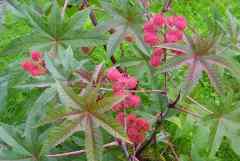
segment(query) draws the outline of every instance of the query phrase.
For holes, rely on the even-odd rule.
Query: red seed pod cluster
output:
[[[174,43],[182,40],[183,38],[183,33],[186,27],[187,27],[187,23],[186,19],[182,16],[171,16],[167,17],[165,16],[161,13],[157,14],[155,14],[149,21],[145,22],[144,27],[144,41],[151,46],[155,46],[161,43]],[[158,67],[161,63],[162,58],[163,60],[163,55],[165,54],[165,50],[163,49],[158,48],[154,47],[152,55],[150,60],[150,64],[154,67]],[[177,56],[181,55],[182,53],[178,51],[174,51]]]
[[[121,73],[115,68],[110,68],[107,73],[107,75],[108,79],[112,82],[112,86],[113,92],[115,95],[122,96],[127,95],[127,97],[121,102],[113,107],[113,110],[117,112],[117,111],[121,111],[128,108],[134,108],[139,106],[141,101],[140,100],[139,96],[138,96],[133,93],[128,91],[128,90],[135,89],[137,86],[137,79],[125,73]]]
[[[127,132],[129,140],[136,144],[142,143],[145,139],[145,135],[147,131],[148,131],[150,127],[148,122],[145,119],[139,118],[136,116],[132,114],[125,116],[123,112],[121,112],[117,114],[116,118],[119,123],[123,126],[126,127]]]
[[[141,101],[139,96],[138,96],[131,92],[129,92],[129,90],[138,88],[137,87],[137,83],[138,85],[137,79],[133,77],[128,75],[129,74],[119,72],[119,70],[115,68],[110,68],[107,73],[108,80],[109,79],[112,83],[113,93],[120,96],[127,95],[127,97],[121,102],[113,107],[113,111],[117,112],[116,120],[124,127],[125,127],[129,138],[133,143],[138,144],[144,141],[145,137],[145,133],[149,130],[149,123],[145,120],[141,118],[138,118],[134,115],[130,114],[126,116],[124,114],[122,111],[125,109],[132,108],[139,106]]]
[[[23,69],[34,77],[34,76],[38,76],[46,74],[47,71],[45,67],[44,66],[44,60],[42,58],[42,53],[41,53],[37,51],[32,51],[31,54],[31,59],[24,60],[21,64],[21,66]]]

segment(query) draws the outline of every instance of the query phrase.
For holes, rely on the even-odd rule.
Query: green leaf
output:
[[[117,120],[115,120],[109,116],[108,116],[104,114],[93,113],[92,115],[93,115],[95,120],[97,124],[103,128],[109,133],[113,136],[117,138],[121,139],[126,142],[131,143],[131,141],[129,141],[124,130],[120,124],[115,121]]]
[[[140,33],[141,32],[136,29],[132,28],[130,28],[130,31],[133,35],[135,39],[137,47],[141,50],[143,54],[145,54],[148,58],[149,56],[150,55],[148,50],[146,46]]]
[[[177,128],[182,128],[182,124],[180,118],[175,116],[172,116],[166,119],[166,120],[173,123],[179,127]]]
[[[156,46],[156,47],[172,50],[179,51],[184,53],[189,54],[191,55],[193,51],[187,46],[182,44],[176,43],[164,43],[166,44],[161,44]]]
[[[29,113],[27,119],[25,126],[25,137],[26,135],[29,139],[30,138],[32,129],[38,121],[39,114],[41,117],[42,108],[46,108],[45,107],[49,102],[54,99],[57,93],[57,89],[56,91],[55,87],[51,87],[46,89],[45,90],[36,101],[33,106],[33,107]]]
[[[184,96],[185,96],[191,92],[194,87],[195,87],[199,80],[202,74],[203,68],[200,62],[198,61],[200,60],[195,59],[193,63],[190,65],[189,65],[188,69],[189,69],[188,73],[187,73],[185,81],[183,82],[182,91]]]
[[[77,110],[81,110],[81,108],[84,108],[84,101],[85,101],[82,97],[77,95],[78,94],[75,94],[73,90],[62,83],[57,81],[56,80],[56,84],[59,96],[61,100],[65,106],[70,107]]]
[[[240,111],[239,107],[236,107],[236,103],[234,102],[233,95],[231,91],[230,91],[225,95],[223,96],[219,105],[212,105],[215,107],[211,110],[215,113],[209,115],[206,119],[202,120],[205,122],[204,126],[208,125],[208,127],[210,130],[210,142],[208,143],[210,148],[210,152],[209,156],[211,157],[215,156],[216,153],[220,147],[222,143],[223,138],[225,137],[230,140],[230,145],[236,153],[236,154],[240,156],[239,149],[239,144],[237,145],[235,144],[239,143],[240,137],[239,133],[240,129],[239,119]]]
[[[172,70],[177,68],[183,64],[187,61],[187,57],[181,56],[176,56],[178,57],[174,57],[168,60],[167,63],[164,64],[160,66],[157,70],[162,73],[165,72],[167,72],[172,71]]]
[[[52,37],[55,37],[56,38],[60,36],[60,34],[64,34],[62,33],[61,32],[63,20],[63,18],[62,18],[60,9],[56,0],[53,0],[52,5],[51,12],[48,18],[48,30],[49,28],[48,32],[51,33]]]
[[[104,35],[100,33],[95,31],[96,30],[91,30],[93,31],[76,31],[68,33],[68,35],[65,35],[62,39],[61,43],[66,46],[71,46],[73,48],[77,48],[84,47],[88,46],[89,47],[93,46],[102,45],[106,43],[107,39]]]
[[[107,20],[99,23],[96,27],[96,31],[102,32],[106,32],[113,28],[116,28],[118,26],[122,26],[123,24],[123,23],[118,21],[115,19],[110,19],[112,20]]]
[[[52,108],[48,108],[48,110],[45,116],[42,118],[37,126],[42,126],[46,124],[55,122],[59,120],[63,120],[66,117],[70,115],[74,115],[70,112],[72,111],[64,107],[54,107],[56,108],[50,107]]]
[[[48,137],[46,141],[45,141],[42,149],[41,154],[44,154],[48,152],[51,148],[56,146],[62,143],[69,137],[76,132],[81,130],[81,128],[79,124],[79,122],[67,121],[65,121],[60,125],[52,128],[48,133]]]
[[[1,90],[0,95],[0,111],[2,111],[6,105],[6,101],[8,93],[8,76],[3,76],[5,77],[0,77],[0,92]]]
[[[212,132],[213,142],[212,140],[211,146],[212,144],[211,148],[210,157],[213,157],[216,153],[218,149],[219,149],[222,142],[222,140],[224,136],[224,126],[222,122],[224,120],[219,119],[221,120],[216,120],[217,122],[216,121],[217,126],[215,127],[214,125],[211,130]]]
[[[18,85],[13,88],[22,89],[26,89],[41,88],[47,88],[55,84],[53,83],[55,82],[49,83],[51,82],[43,82],[39,83],[35,83],[29,84]]]
[[[107,52],[109,57],[113,56],[113,55],[117,48],[119,44],[120,44],[124,37],[126,33],[127,27],[127,25],[126,25],[124,26],[123,26],[119,28],[118,29],[115,33],[112,34],[108,41],[107,46]]]
[[[213,67],[215,66],[212,66],[204,62],[202,62],[203,66],[204,66],[205,70],[207,73],[209,78],[215,89],[218,93],[219,95],[223,95],[224,93],[224,88],[222,87],[224,87],[218,74],[218,72],[216,68]]]
[[[223,67],[229,70],[233,75],[235,77],[239,79],[240,79],[240,67],[239,63],[232,58],[231,57],[223,56],[215,55],[213,56],[209,56],[206,58],[209,63],[218,65],[219,66]]]
[[[1,150],[0,153],[0,161],[32,161],[32,156],[28,156],[20,155],[15,152],[11,150]]]
[[[209,137],[209,132],[210,134],[209,128],[205,126],[200,124],[197,129],[196,127],[193,134],[193,138],[194,138],[192,142],[191,153],[192,159],[198,161],[205,161],[210,159],[208,159],[208,155]]]
[[[48,26],[47,24],[46,17],[43,16],[45,15],[41,15],[36,11],[29,7],[27,8],[26,9],[27,14],[29,17],[29,19],[32,25],[40,32],[45,35],[48,35],[50,38],[51,32],[50,34]]]
[[[103,159],[103,146],[102,144],[103,140],[102,135],[99,129],[94,125],[93,120],[89,117],[90,118],[86,118],[85,131],[85,147],[87,155],[87,157],[88,161],[102,161]]]
[[[13,131],[12,127],[2,124],[1,123],[0,130],[0,139],[13,148],[15,152],[18,152],[20,154],[29,156],[30,155],[31,155],[29,151],[22,145],[21,146],[20,139],[13,133],[16,133],[16,131]]]
[[[77,30],[82,27],[84,23],[85,23],[89,16],[90,11],[89,9],[85,9],[77,12],[72,16],[70,18],[66,23],[64,26],[64,27],[63,31],[66,31],[62,33],[64,33],[65,36],[66,34],[67,36],[68,32],[72,32]]]
[[[51,73],[54,78],[54,79],[61,80],[65,80],[64,76],[58,71],[53,62],[53,58],[52,60],[48,55],[49,54],[45,54],[44,56],[44,60],[45,60],[47,70]]]
[[[45,50],[48,49],[51,44],[50,43],[50,38],[46,36],[39,34],[41,33],[35,32],[31,32],[33,33],[29,33],[22,36],[13,40],[0,51],[0,56],[13,55],[18,54],[29,51],[29,50],[33,48],[37,49],[41,49],[44,48]]]
[[[97,102],[96,111],[99,113],[104,113],[112,109],[113,106],[123,101],[126,98],[123,96],[111,96],[107,97],[105,96],[104,98],[98,101]]]

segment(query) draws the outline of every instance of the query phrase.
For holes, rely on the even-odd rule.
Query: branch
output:
[[[81,155],[87,152],[83,149],[83,150],[76,151],[70,152],[61,153],[55,154],[50,154],[46,156],[48,157],[55,158],[62,157],[77,156]],[[109,148],[120,145],[116,142],[112,142],[107,144],[106,144],[102,147],[107,148]]]
[[[162,90],[154,89],[145,89],[141,88],[143,89],[133,90],[123,90],[127,92],[140,93],[159,93],[164,95],[166,93]],[[100,88],[100,90],[107,91],[114,91],[112,89],[108,88]]]
[[[176,110],[180,112],[186,113],[198,118],[200,118],[202,117],[198,114],[188,110],[185,108],[176,108],[178,107],[174,108]]]
[[[157,134],[160,129],[160,127],[162,123],[162,121],[166,116],[168,113],[169,109],[168,107],[165,113],[160,112],[162,113],[158,113],[156,117],[157,117],[157,120],[155,124],[155,128],[152,134],[149,139],[144,142],[137,150],[135,154],[137,158],[138,157],[140,156],[140,155],[148,145],[150,145],[156,137]]]
[[[201,104],[191,97],[189,96],[187,96],[187,100],[188,99],[192,102],[197,105],[204,111],[208,112],[209,114],[213,114],[213,112],[209,110]]]
[[[173,0],[166,0],[162,10],[162,13],[168,12],[171,8],[171,7]]]

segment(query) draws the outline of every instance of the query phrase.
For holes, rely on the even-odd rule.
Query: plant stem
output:
[[[77,156],[81,155],[87,152],[83,149],[84,150],[80,150],[71,152],[67,152],[55,154],[50,154],[46,156],[48,157],[55,158],[62,157]],[[112,142],[107,144],[106,144],[102,147],[106,148],[110,148],[116,146],[118,146],[118,143],[116,142]]]
[[[209,110],[198,102],[196,100],[189,96],[187,96],[187,100],[188,99],[192,102],[197,105],[204,111],[208,112],[209,114],[213,114],[213,112]]]
[[[163,90],[153,89],[140,89],[136,90],[123,90],[127,92],[142,93],[157,93],[164,94],[164,91]],[[107,91],[113,91],[113,89],[107,88],[100,88],[100,90]]]
[[[184,108],[173,108],[180,112],[186,113],[198,118],[201,118],[201,116],[195,113]]]

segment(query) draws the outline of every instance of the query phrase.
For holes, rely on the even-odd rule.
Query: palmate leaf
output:
[[[116,49],[121,42],[123,40],[127,30],[127,25],[125,25],[120,27],[119,27],[116,32],[112,34],[108,41],[107,46],[107,52],[109,57],[111,57],[114,53]]]
[[[227,57],[227,52],[225,57],[222,53],[222,55],[208,56],[206,59],[206,61],[210,64],[215,64],[221,67],[225,68],[230,71],[233,75],[235,77],[239,79],[240,79],[240,66],[238,62],[232,58],[231,57]]]
[[[79,31],[69,32],[68,35],[65,35],[62,40],[61,43],[62,45],[67,46],[71,46],[73,49],[86,46],[95,46],[105,44],[107,39],[106,38],[104,35],[94,30],[90,31]]]
[[[40,153],[43,145],[43,141],[41,141],[45,139],[45,134],[42,128],[41,131],[38,129],[31,130],[31,140],[24,136],[24,132],[21,128],[4,124],[0,124],[0,137],[1,143],[5,143],[9,146],[6,146],[2,149],[0,149],[0,161],[28,161],[45,160],[46,158],[45,154],[41,155]]]
[[[234,95],[232,91],[228,91],[224,97],[223,96],[219,105],[211,105],[210,107],[214,114],[210,114],[206,117],[202,119],[203,123],[202,125],[206,127],[210,130],[209,137],[209,154],[210,158],[214,157],[216,153],[220,147],[222,143],[223,138],[225,137],[230,141],[230,145],[232,148],[236,153],[236,154],[240,156],[239,143],[240,136],[239,132],[240,130],[240,126],[239,122],[240,122],[239,116],[240,114],[239,101],[234,98]]]
[[[190,89],[193,89],[199,80],[201,76],[203,69],[202,65],[201,65],[200,61],[196,60],[193,61],[191,65],[187,68],[192,69],[188,71],[185,81],[183,82],[184,84],[182,88],[183,94],[184,95],[188,93],[190,93],[188,92],[192,90]]]
[[[102,113],[108,111],[114,105],[114,101],[118,102],[122,98],[109,97],[103,98],[99,104],[97,99],[99,94],[97,88],[93,88],[88,85],[80,95],[76,94],[71,88],[66,86],[64,83],[57,81],[58,92],[63,96],[66,101],[62,102],[64,106],[71,108],[71,112],[69,113],[64,110],[62,111],[57,111],[54,115],[54,111],[59,109],[57,108],[52,109],[51,113],[45,117],[47,122],[51,122],[57,120],[66,120],[58,126],[51,129],[43,152],[47,152],[50,148],[55,146],[61,143],[69,137],[74,133],[81,130],[85,130],[86,138],[86,144],[87,156],[90,161],[95,160],[101,160],[101,156],[97,156],[102,153],[98,147],[100,146],[101,139],[98,128],[102,127],[104,129],[110,134],[115,137],[119,138],[129,143],[130,143],[121,125],[117,123],[117,121],[109,116]],[[99,111],[101,108],[102,112]],[[76,107],[72,109],[71,107]],[[64,123],[67,122],[67,125]]]
[[[223,89],[224,89],[217,71],[215,68],[216,66],[228,69],[235,77],[239,78],[240,70],[240,65],[230,57],[226,56],[223,56],[223,53],[218,53],[218,49],[219,37],[213,36],[212,38],[211,35],[207,38],[198,36],[192,38],[188,36],[185,40],[185,44],[174,44],[176,43],[171,44],[167,43],[168,44],[162,44],[157,47],[173,50],[180,51],[186,53],[181,56],[175,57],[168,59],[166,64],[162,65],[159,69],[159,72],[167,72],[180,67],[183,65],[188,65],[188,70],[184,84],[182,90],[185,95],[189,94],[197,83],[201,76],[202,72],[206,72],[210,81],[218,94],[222,95],[224,93]]]
[[[39,116],[40,117],[42,114],[43,108],[51,101],[56,97],[57,91],[55,87],[51,87],[46,89],[45,90],[39,97],[34,104],[33,107],[30,112],[27,118],[27,120],[25,126],[25,135],[28,139],[29,138],[31,137],[31,133],[32,129],[36,123]]]
[[[54,79],[61,80],[65,80],[65,77],[58,71],[53,62],[53,59],[50,58],[48,54],[45,54],[44,57],[45,62],[47,70],[48,70],[53,77]]]
[[[94,119],[99,126],[100,126],[113,136],[122,140],[126,142],[131,143],[128,139],[126,135],[124,130],[120,124],[116,122],[116,120],[112,118],[111,117],[104,114],[94,113],[93,112]]]
[[[20,155],[13,151],[9,150],[1,150],[0,153],[0,161],[32,161],[32,157],[30,155],[30,157],[28,156]]]
[[[195,128],[194,132],[193,130],[193,138],[194,138],[192,142],[191,149],[191,154],[192,160],[197,161],[203,161],[210,160],[209,155],[208,157],[209,150],[208,145],[209,147],[209,135],[210,131],[209,128],[203,125],[198,125],[198,128]]]
[[[56,0],[53,0],[52,5],[51,12],[48,18],[48,27],[49,31],[48,32],[52,33],[51,35],[55,37],[61,36],[60,35],[63,27],[63,17],[61,15],[61,11],[59,6],[58,5]]]
[[[212,125],[211,136],[213,139],[213,140],[211,144],[211,151],[210,155],[212,156],[215,155],[221,144],[224,136],[228,138],[230,141],[231,146],[234,151],[240,156],[239,143],[240,136],[239,133],[240,127],[239,122],[232,120],[231,115],[239,115],[240,113],[239,109],[218,118],[213,119],[212,121]]]
[[[201,60],[203,67],[204,65],[205,71],[206,71],[209,78],[216,91],[221,95],[224,90],[224,85],[223,85],[217,69],[216,70],[215,66],[213,66],[210,64],[209,64],[202,60],[202,62]]]
[[[129,28],[129,32],[132,33],[133,37],[134,36],[136,42],[136,46],[141,50],[144,55],[145,53],[145,56],[149,57],[149,52],[147,47],[144,42],[140,29],[137,29],[140,27],[135,27],[131,26],[133,27]]]
[[[108,56],[112,56],[123,39],[126,34],[130,33],[136,41],[136,44],[143,53],[147,56],[149,56],[149,53],[143,39],[141,32],[142,24],[144,20],[143,19],[143,14],[140,9],[139,10],[137,3],[135,7],[131,6],[128,2],[124,2],[116,1],[117,4],[111,5],[110,3],[102,2],[101,1],[101,5],[106,12],[111,15],[112,15],[112,19],[106,22],[107,23],[100,24],[97,28],[98,30],[103,31],[107,31],[112,28],[116,30],[115,31],[110,37],[108,41]],[[114,7],[117,6],[119,7]]]
[[[46,49],[50,49],[51,43],[50,44],[50,40],[47,36],[43,35],[40,35],[40,34],[36,32],[32,32],[24,35],[13,40],[0,52],[0,56],[4,56],[13,54],[17,54],[28,51],[30,49],[43,49],[43,47],[46,51]]]
[[[86,118],[85,129],[85,147],[87,154],[87,159],[90,161],[102,161],[103,159],[103,145],[102,140],[103,140],[101,132],[98,130],[100,130],[93,122],[92,118],[90,117],[88,118]]]
[[[4,124],[1,124],[0,127],[0,139],[8,145],[12,147],[13,147],[14,152],[18,152],[16,153],[27,156],[31,156],[31,154],[22,143],[22,138],[20,138],[20,134],[16,130],[9,126]]]
[[[25,5],[19,7],[26,12],[25,16],[33,32],[29,34],[20,37],[13,41],[3,49],[0,53],[2,56],[10,54],[16,54],[20,52],[25,52],[32,48],[36,49],[48,50],[53,47],[61,47],[59,46],[67,47],[71,46],[75,49],[84,46],[95,46],[101,44],[106,44],[106,37],[102,34],[94,30],[90,30],[86,31],[82,29],[83,23],[85,23],[86,19],[85,17],[87,12],[80,11],[71,17],[65,16],[64,18],[58,15],[61,11],[59,6],[57,5],[56,1],[52,1],[52,7],[51,11],[49,15],[45,15],[41,14],[37,11]],[[84,16],[80,16],[81,13]]]
[[[67,106],[68,107],[78,110],[82,110],[80,109],[84,108],[84,101],[83,97],[76,95],[72,89],[66,86],[62,83],[58,81],[57,80],[56,84],[58,92],[58,94],[63,104]]]
[[[71,113],[71,110],[67,108],[63,107],[54,107],[56,108],[50,107],[52,108],[49,108],[47,112],[43,118],[42,118],[37,126],[43,126],[43,125],[55,122],[59,120],[63,120],[64,118],[75,114]]]
[[[125,96],[105,96],[104,99],[102,99],[98,101],[97,102],[96,111],[99,113],[104,113],[111,110],[113,106],[121,102],[125,99]]]
[[[65,22],[65,24],[63,28],[63,34],[66,35],[70,32],[76,31],[77,30],[82,27],[87,20],[89,15],[90,11],[89,9],[85,9],[77,12]]]
[[[239,47],[240,25],[239,20],[233,14],[229,9],[226,12],[227,18],[227,22],[225,25],[222,20],[223,19],[219,19],[218,18],[217,23],[223,31],[224,32],[225,40],[224,42],[225,46],[230,47],[234,52],[235,50],[234,55],[239,55]]]
[[[65,121],[61,124],[58,126],[52,128],[48,133],[48,137],[44,144],[42,149],[41,154],[45,154],[46,153],[53,147],[62,143],[69,137],[76,132],[81,130],[81,128],[78,122],[68,120],[66,121]]]

